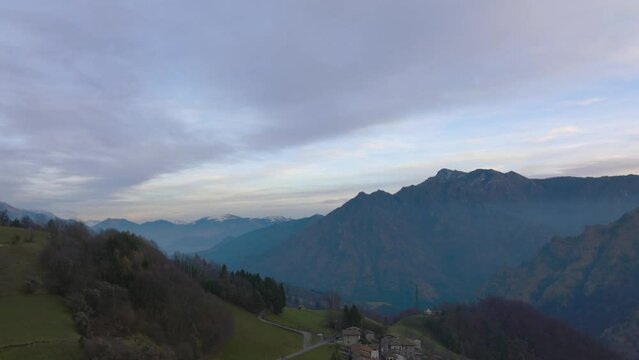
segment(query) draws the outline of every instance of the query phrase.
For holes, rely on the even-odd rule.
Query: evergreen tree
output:
[[[279,286],[279,301],[282,308],[286,307],[287,304],[286,299],[286,293],[284,287],[282,283],[280,283]]]
[[[10,223],[10,219],[6,210],[2,210],[4,211],[0,212],[0,226],[8,226]]]
[[[349,311],[350,317],[350,326],[355,326],[360,327],[361,323],[362,317],[358,309],[355,305],[352,305]]]
[[[351,323],[351,314],[347,305],[344,305],[343,311],[342,322],[342,328],[346,328],[352,326]]]

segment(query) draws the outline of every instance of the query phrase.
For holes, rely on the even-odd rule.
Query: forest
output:
[[[200,284],[187,275],[161,252],[141,237],[126,232],[108,231],[93,235],[82,223],[70,222],[55,222],[48,225],[51,236],[50,244],[43,252],[41,262],[46,271],[45,283],[49,290],[64,297],[72,313],[75,326],[83,337],[83,348],[87,358],[112,359],[171,359],[182,360],[199,359],[202,355],[217,351],[233,332],[233,317],[218,298],[203,290]]]
[[[526,303],[496,298],[487,298],[475,304],[453,305],[446,305],[426,318],[424,325],[435,339],[452,351],[476,360],[512,360],[527,359],[532,360],[543,359],[547,360],[574,359],[591,360],[600,359],[622,359],[619,355],[612,352],[595,340],[574,330],[560,321],[543,315]]]
[[[269,311],[275,314],[280,314],[286,305],[286,296],[283,284],[277,282],[271,277],[263,277],[256,273],[247,272],[243,270],[235,271],[229,271],[226,265],[220,265],[209,262],[198,256],[176,254],[173,258],[173,262],[183,271],[201,284],[205,290],[241,307],[246,310],[257,314],[265,310]]]

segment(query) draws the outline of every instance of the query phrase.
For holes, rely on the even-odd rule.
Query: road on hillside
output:
[[[303,337],[303,346],[302,350],[296,352],[285,356],[279,359],[291,359],[309,351],[313,350],[317,348],[330,343],[330,342],[324,339],[315,344],[311,345],[312,336],[310,332],[305,331],[287,326],[276,323],[268,320],[264,318],[262,313],[259,314],[258,320],[267,324],[278,327],[283,329],[301,334]]]

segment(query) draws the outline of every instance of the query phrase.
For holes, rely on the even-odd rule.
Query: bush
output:
[[[90,321],[88,316],[86,313],[79,311],[80,312],[76,312],[73,316],[73,320],[78,333],[84,336],[89,336],[91,335],[90,326]]]
[[[40,279],[37,277],[27,277],[24,282],[23,287],[23,292],[26,294],[32,294],[37,291],[38,288],[40,287],[41,283]]]

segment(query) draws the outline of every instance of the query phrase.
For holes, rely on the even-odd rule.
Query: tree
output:
[[[360,327],[361,323],[362,317],[358,309],[355,305],[352,305],[349,311],[350,320],[351,324],[350,326],[355,326]]]
[[[338,293],[334,292],[329,292],[324,296],[324,300],[326,303],[326,305],[329,310],[339,310],[340,304],[340,298]]]
[[[33,227],[34,226],[34,222],[32,220],[29,216],[25,216],[21,218],[20,223],[22,228],[28,229]]]
[[[278,304],[282,309],[287,306],[286,297],[286,292],[282,283],[280,283],[278,287]]]
[[[6,210],[4,210],[0,212],[0,226],[7,226],[9,225],[11,220],[10,219]]]
[[[351,326],[351,322],[350,313],[349,309],[347,305],[344,305],[343,309],[342,322],[342,328],[346,328]]]

